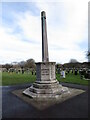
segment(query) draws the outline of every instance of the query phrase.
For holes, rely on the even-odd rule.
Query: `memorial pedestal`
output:
[[[37,99],[37,98],[41,100],[41,99],[45,98],[43,99],[47,98],[45,99],[52,98],[57,98],[62,96],[66,94],[68,95],[70,92],[69,92],[67,87],[62,87],[56,79],[55,68],[55,62],[38,62],[40,63],[36,63],[36,78],[37,78],[35,83],[33,83],[33,85],[25,90],[24,92],[23,90],[23,94],[24,94],[30,97]]]

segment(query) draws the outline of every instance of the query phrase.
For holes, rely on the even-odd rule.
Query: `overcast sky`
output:
[[[65,63],[70,61],[70,59],[77,59],[77,61],[82,62],[88,61],[87,60],[86,56],[86,52],[88,49],[88,0],[50,0],[53,2],[50,2],[46,0],[41,0],[44,2],[38,1],[40,2],[36,2],[33,0],[35,2],[30,2],[31,0],[22,0],[20,3],[20,0],[12,0],[15,2],[7,2],[7,0],[1,0],[4,2],[1,2],[2,8],[0,13],[1,17],[0,20],[2,20],[2,22],[0,22],[0,64],[9,63],[16,61],[18,62],[21,61],[31,58],[35,59],[36,63],[42,61],[42,48],[41,27],[41,12],[42,10],[46,12],[47,28],[48,43],[49,53],[49,59],[51,62],[54,61],[58,63]]]

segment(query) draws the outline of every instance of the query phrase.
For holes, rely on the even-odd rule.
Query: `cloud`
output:
[[[14,35],[7,32],[4,28],[0,26],[0,34],[1,32],[0,38],[2,41],[0,43],[0,55],[2,59],[0,61],[1,63],[6,62],[10,62],[24,60],[31,58],[37,59],[38,61],[39,57],[38,55],[36,58],[36,51],[37,49],[37,54],[40,54],[38,50],[39,48],[40,47],[36,44],[31,43],[29,42],[30,43],[21,40],[21,39]]]
[[[41,28],[40,30],[41,26],[40,22],[41,24],[40,17],[41,16],[34,16],[31,14],[32,13],[28,11],[26,12],[21,16],[18,14],[17,16],[16,14],[17,22],[18,27],[20,27],[22,33],[25,37],[26,39],[34,41],[39,43],[41,38]]]
[[[88,5],[87,1],[85,2],[78,1],[78,5],[77,2],[68,2],[64,1],[66,2],[36,2],[34,3],[40,12],[43,10],[47,11],[46,12],[47,18],[47,31],[48,37],[49,53],[50,61],[54,61],[62,63],[67,62],[72,58],[74,58],[81,62],[86,61],[85,55],[84,53],[88,48],[85,49],[81,48],[80,44],[88,42],[87,37],[87,25]],[[13,16],[10,17],[14,18],[13,21],[14,24],[7,27],[5,26],[1,26],[0,28],[0,32],[1,34],[0,39],[2,40],[0,46],[0,55],[2,58],[1,62],[5,61],[5,62],[25,60],[29,58],[34,58],[36,62],[41,61],[41,41],[42,43],[41,36],[41,18],[40,14],[36,15],[37,14],[33,14],[32,15],[33,11],[27,9],[26,11],[14,12],[13,11]],[[28,5],[30,4],[29,2]]]
[[[50,22],[47,22],[48,26],[48,34],[49,48],[53,48],[49,50],[51,58],[52,60],[52,57],[55,61],[56,57],[58,62],[61,61],[62,63],[66,61],[69,61],[70,58],[75,58],[79,61],[83,61],[87,60],[85,58],[84,49],[85,51],[89,48],[83,49],[81,48],[80,44],[84,42],[88,43],[88,31],[87,33],[88,26],[87,28],[88,20],[88,3],[84,1],[84,2],[79,1],[77,2],[73,2],[69,1],[71,2],[57,3],[37,3],[37,5],[40,9],[41,11],[44,10],[46,11],[48,17],[48,21]],[[56,48],[61,48],[57,50]],[[53,56],[54,54],[55,56],[55,57]],[[56,18],[56,22],[55,20]],[[57,54],[57,58],[56,56]],[[60,54],[60,58],[59,56]],[[55,22],[52,22],[53,21]],[[55,24],[52,24],[53,23]],[[63,58],[65,59],[62,59]]]

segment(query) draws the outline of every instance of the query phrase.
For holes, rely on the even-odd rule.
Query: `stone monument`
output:
[[[36,80],[34,84],[33,82],[33,85],[25,90],[23,91],[23,95],[24,94],[34,99],[40,100],[44,99],[42,100],[53,98],[59,98],[64,96],[70,94],[70,93],[67,87],[64,87],[61,85],[59,83],[56,79],[55,68],[55,62],[49,62],[48,47],[47,35],[46,22],[46,15],[44,11],[42,11],[41,14],[42,31],[42,62],[40,62],[36,63]]]
[[[61,78],[65,78],[65,71],[63,69],[61,72]]]

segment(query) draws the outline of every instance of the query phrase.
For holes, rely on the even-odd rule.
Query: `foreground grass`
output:
[[[31,75],[31,73],[29,74],[25,73],[23,74],[19,73],[21,74],[12,73],[8,73],[4,72],[3,74],[2,72],[2,85],[15,85],[20,84],[31,83],[35,81],[36,80],[36,76],[35,75]]]
[[[88,80],[82,79],[81,79],[79,74],[77,75],[75,75],[71,73],[69,74],[68,75],[67,73],[66,78],[60,78],[60,75],[58,73],[56,76],[57,80],[61,82],[71,83],[75,84],[86,85],[90,85],[90,80],[88,83]]]
[[[8,85],[17,85],[22,84],[31,83],[35,82],[36,78],[36,76],[35,75],[31,75],[31,73],[29,74],[25,73],[23,74],[19,73],[21,74],[12,73],[8,73],[4,72],[2,74],[2,84],[3,86]],[[66,78],[65,79],[63,78],[64,79],[60,78],[60,74],[56,74],[56,77],[58,81],[62,82],[71,83],[84,85],[88,85],[88,81],[83,79],[80,79],[80,75],[76,75],[69,73],[71,74],[66,75]],[[90,82],[89,80],[89,84],[90,86]]]

